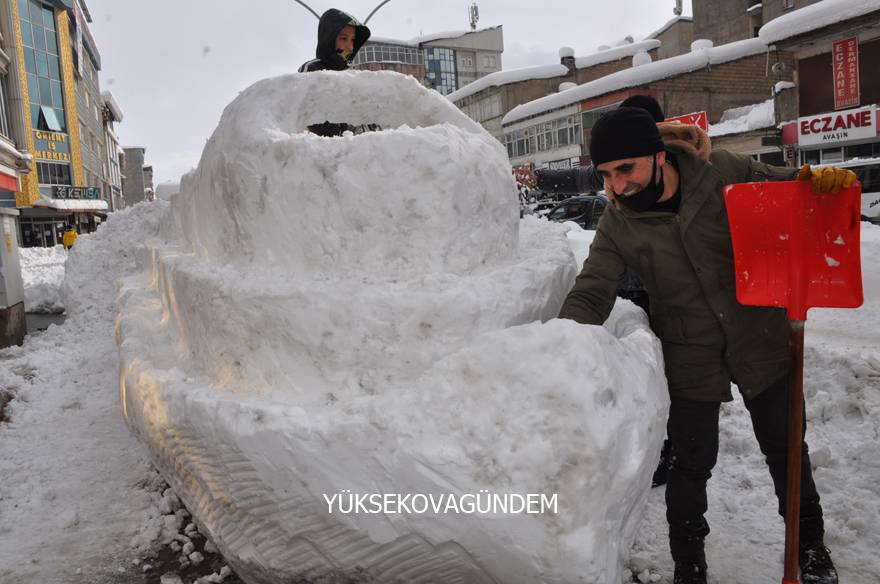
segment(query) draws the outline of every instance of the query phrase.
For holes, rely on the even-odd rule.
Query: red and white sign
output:
[[[708,116],[706,111],[701,111],[680,116],[672,117],[666,119],[665,122],[679,122],[688,125],[696,125],[708,133]]]
[[[876,108],[872,106],[863,108],[834,112],[815,116],[801,117],[798,121],[798,142],[799,146],[819,145],[865,139],[869,139],[877,136]]]
[[[833,42],[833,49],[832,53],[833,65],[834,94],[835,110],[854,107],[860,105],[859,68],[858,59],[858,41],[857,36]]]

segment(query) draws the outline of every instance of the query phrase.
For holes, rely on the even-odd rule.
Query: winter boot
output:
[[[670,460],[670,441],[668,439],[664,440],[658,465],[653,475],[651,488],[666,484]]]
[[[829,550],[821,543],[809,544],[800,548],[799,555],[799,562],[801,573],[801,580],[803,584],[838,584],[838,575],[831,559]]]
[[[691,561],[675,562],[673,584],[707,584],[707,567],[705,562]]]

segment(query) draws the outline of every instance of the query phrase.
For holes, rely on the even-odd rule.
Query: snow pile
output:
[[[118,334],[122,372],[120,387],[125,418],[189,509],[241,576],[249,583],[356,576],[387,582],[618,582],[641,514],[664,429],[668,401],[659,344],[640,311],[621,305],[604,328],[553,320],[577,270],[562,227],[532,218],[519,222],[516,190],[502,146],[441,96],[395,73],[347,72],[287,76],[254,84],[229,105],[195,172],[186,176],[159,233],[179,238],[174,244],[148,246],[138,254],[144,272],[123,280]],[[529,494],[556,497],[556,513],[470,513],[447,502]],[[368,513],[327,505],[369,495],[444,499],[441,510]],[[324,139],[302,131],[306,125],[326,120],[381,124],[384,131]]]
[[[49,248],[35,247],[19,249],[21,267],[25,298],[25,308],[27,312],[44,313],[63,313],[65,308],[62,301],[60,292],[65,273],[65,264],[68,254],[62,245]]]
[[[710,137],[716,137],[725,135],[738,134],[775,126],[775,103],[773,98],[763,102],[726,110],[717,124],[710,125],[709,132]]]
[[[767,46],[761,39],[751,38],[710,48],[695,41],[698,49],[689,53],[644,64],[637,67],[616,72],[595,80],[579,85],[577,89],[547,96],[519,105],[506,114],[502,120],[503,124],[507,125],[529,117],[541,114],[621,89],[643,85],[658,80],[672,77],[714,65],[736,60],[766,52]],[[622,48],[634,48],[647,41],[642,41]],[[629,54],[634,55],[640,48]]]
[[[0,582],[38,582],[42,584],[138,581],[127,575],[133,558],[149,553],[155,542],[172,534],[160,509],[160,495],[149,485],[150,465],[139,444],[130,436],[119,414],[118,387],[118,353],[114,338],[116,280],[135,269],[130,242],[148,240],[158,232],[158,221],[167,205],[141,205],[114,213],[94,234],[79,237],[70,255],[62,295],[68,315],[64,326],[51,326],[44,332],[27,336],[24,346],[0,350],[0,388],[13,396],[6,409],[7,421],[0,425],[0,483],[2,523],[0,530]],[[34,252],[22,248],[22,257],[50,259],[60,258],[64,252],[53,249]]]
[[[783,15],[765,24],[759,31],[759,38],[767,44],[773,43],[813,31],[876,11],[880,11],[880,0],[824,0]]]

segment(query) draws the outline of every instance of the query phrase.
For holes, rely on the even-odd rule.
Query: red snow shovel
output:
[[[810,180],[740,184],[725,187],[725,196],[735,260],[737,300],[744,305],[785,307],[790,321],[791,371],[788,437],[788,471],[787,475],[785,560],[783,584],[798,584],[799,515],[803,414],[803,379],[804,327],[807,310],[812,307],[857,308],[863,303],[860,261],[860,211],[861,185],[857,183],[837,194],[813,194]]]

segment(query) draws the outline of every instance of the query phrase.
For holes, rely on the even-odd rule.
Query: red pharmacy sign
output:
[[[859,69],[858,58],[858,41],[857,36],[833,42],[833,69],[835,110],[854,107],[860,105]]]
[[[708,131],[708,118],[706,110],[694,113],[668,118],[664,121],[669,122],[679,122],[685,124],[699,126],[703,131]]]

